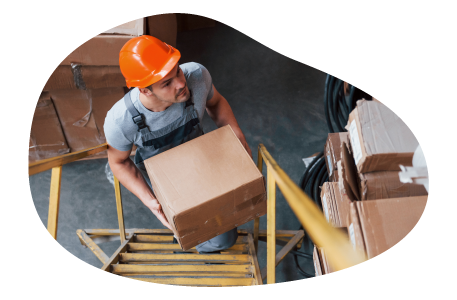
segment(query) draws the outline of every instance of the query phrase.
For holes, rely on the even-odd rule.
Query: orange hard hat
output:
[[[154,37],[146,35],[143,35],[129,40],[121,49],[119,56],[120,69],[126,81],[127,87],[135,87],[144,88],[164,78],[174,67],[179,60],[181,56],[178,50]]]

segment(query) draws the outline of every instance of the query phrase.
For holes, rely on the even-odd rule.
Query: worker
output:
[[[172,229],[154,193],[144,164],[144,160],[198,137],[203,134],[201,123],[205,110],[219,128],[229,124],[251,157],[251,151],[239,126],[228,102],[214,87],[210,74],[203,65],[193,62],[179,65],[180,51],[152,36],[144,35],[129,40],[120,51],[119,64],[128,88],[133,88],[107,112],[104,125],[104,130],[108,145],[108,162],[113,173],[123,185],[143,202],[166,228]],[[234,245],[238,236],[237,228],[233,229],[196,246],[198,253],[212,253],[229,248]],[[133,162],[129,157],[134,144],[137,148]]]

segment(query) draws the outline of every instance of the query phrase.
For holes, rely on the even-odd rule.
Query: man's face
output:
[[[190,96],[190,93],[188,89],[186,79],[181,69],[177,63],[174,68],[170,71],[168,75],[161,80],[157,82],[152,85],[152,92],[160,101],[175,103],[184,102],[188,100]]]

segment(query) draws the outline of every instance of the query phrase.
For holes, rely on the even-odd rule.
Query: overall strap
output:
[[[130,90],[124,97],[124,102],[126,106],[127,109],[132,116],[132,118],[133,122],[137,125],[138,129],[139,132],[143,133],[149,132],[149,130],[145,123],[144,116],[143,114],[139,113],[137,109],[135,108],[131,99]]]

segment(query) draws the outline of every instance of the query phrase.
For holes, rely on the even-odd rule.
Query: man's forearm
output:
[[[125,188],[126,188],[136,196],[149,208],[150,201],[155,198],[152,192],[141,173],[135,165],[131,159],[127,159],[122,163],[110,163],[110,166],[114,175],[115,175]]]
[[[233,112],[229,104],[223,96],[216,105],[207,108],[207,113],[212,119],[219,128],[226,125],[230,125],[237,136],[237,137],[241,139],[245,139],[244,135],[241,130],[237,122]]]

